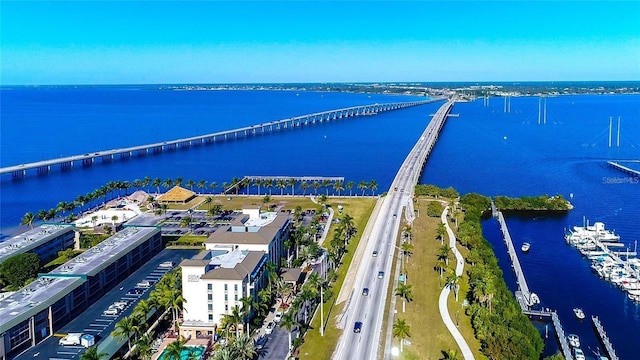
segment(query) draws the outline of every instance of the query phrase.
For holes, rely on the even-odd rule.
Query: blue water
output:
[[[194,351],[197,356],[198,359],[200,359],[205,350],[204,346],[196,346]],[[188,348],[187,349],[183,349],[181,352],[180,358],[181,360],[185,360],[189,359],[190,352]],[[168,358],[166,349],[163,352],[158,359],[161,360],[165,360]]]
[[[538,125],[538,98],[512,98],[511,114],[505,114],[502,99],[492,99],[488,108],[481,102],[456,104],[453,110],[461,115],[448,121],[426,168],[422,182],[455,187],[463,193],[476,192],[488,195],[515,195],[562,194],[576,206],[567,216],[530,218],[507,217],[507,224],[518,250],[523,242],[531,243],[531,252],[520,258],[530,289],[540,295],[544,307],[557,309],[566,332],[579,334],[587,356],[599,346],[590,321],[591,314],[599,316],[621,359],[640,359],[636,345],[632,340],[640,337],[640,307],[627,299],[623,292],[598,278],[590,269],[589,262],[563,240],[564,230],[583,223],[583,215],[592,222],[603,221],[608,229],[614,229],[633,251],[636,240],[640,240],[640,185],[634,178],[604,165],[608,159],[640,159],[640,95],[620,95],[616,96],[568,96],[549,98],[547,102],[547,125]],[[483,222],[484,235],[493,245],[510,289],[516,289],[515,281],[497,223],[494,219]],[[614,116],[613,142],[615,147],[617,116],[621,116],[620,148],[608,148],[609,116]],[[580,322],[573,316],[572,307],[582,307],[588,318]],[[558,347],[551,331],[546,352],[552,352]],[[610,179],[629,179],[628,183],[616,184]],[[640,163],[627,163],[631,168],[640,169]]]
[[[263,91],[181,91],[159,90],[149,87],[138,88],[100,87],[96,88],[74,88],[2,89],[0,147],[0,165],[5,166],[69,155],[150,143],[207,133],[326,110],[358,105],[425,99],[421,97],[317,92]],[[419,107],[287,131],[279,133],[128,160],[96,165],[90,168],[62,172],[57,170],[46,176],[38,176],[32,173],[22,181],[14,181],[9,174],[0,178],[0,227],[5,235],[14,231],[24,213],[53,208],[61,201],[71,201],[113,180],[131,181],[145,178],[177,178],[214,181],[220,186],[234,177],[240,178],[246,175],[321,176],[344,176],[346,181],[377,180],[380,191],[389,187],[395,173],[429,120],[428,115],[437,109],[438,103]]]
[[[582,223],[582,216],[616,230],[629,245],[640,238],[640,184],[613,184],[609,180],[630,176],[604,166],[607,159],[640,159],[640,95],[595,96],[554,96],[547,100],[548,124],[537,125],[537,97],[512,98],[511,114],[504,114],[502,99],[492,99],[489,107],[482,107],[482,101],[455,104],[453,112],[461,115],[448,121],[427,165],[421,182],[456,187],[459,191],[498,195],[573,194],[574,210],[562,218],[506,219],[517,246],[526,241],[533,245],[529,255],[520,258],[531,289],[539,294],[544,306],[557,309],[567,332],[581,335],[586,352],[599,346],[588,321],[578,322],[570,309],[580,305],[588,315],[599,315],[622,359],[638,359],[633,341],[640,333],[640,307],[628,301],[622,292],[591,274],[588,262],[562,240],[564,229]],[[267,91],[171,91],[148,87],[100,87],[92,88],[3,88],[1,93],[0,166],[7,166],[43,159],[161,141],[227,129],[319,111],[364,104],[423,99],[415,97],[318,92]],[[388,188],[400,165],[440,103],[273,134],[112,163],[41,176],[32,174],[18,182],[5,175],[0,180],[0,228],[4,237],[16,231],[23,213],[52,208],[60,201],[70,201],[110,181],[149,178],[178,178],[222,182],[247,175],[344,176],[346,181],[377,180],[380,193]],[[509,286],[516,286],[495,221],[484,222],[485,236],[492,242]],[[609,116],[622,118],[620,148],[607,147]],[[556,348],[555,340],[548,341],[549,352]],[[640,162],[627,164],[640,170]]]

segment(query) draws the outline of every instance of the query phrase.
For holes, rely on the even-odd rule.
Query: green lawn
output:
[[[333,351],[335,348],[342,333],[342,330],[335,328],[336,317],[341,311],[344,306],[344,303],[332,308],[333,302],[337,296],[344,282],[346,274],[350,265],[361,237],[361,233],[364,229],[375,206],[376,198],[329,198],[327,204],[336,210],[336,216],[339,217],[337,210],[338,205],[343,205],[343,213],[348,214],[354,218],[354,224],[358,230],[356,237],[349,244],[342,264],[337,271],[338,279],[333,285],[334,296],[331,300],[324,304],[324,312],[326,323],[325,333],[322,338],[319,333],[320,325],[320,321],[319,310],[317,315],[313,320],[311,324],[311,328],[306,334],[304,344],[300,347],[299,354],[299,359],[330,359]],[[333,234],[333,229],[331,229],[329,234]]]

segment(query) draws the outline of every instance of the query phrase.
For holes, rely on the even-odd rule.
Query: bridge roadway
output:
[[[379,358],[382,353],[385,341],[381,337],[383,320],[387,293],[392,274],[392,265],[403,208],[410,209],[409,205],[413,200],[414,187],[418,182],[427,158],[434,147],[440,131],[455,101],[453,98],[440,107],[401,166],[381,207],[378,217],[374,219],[373,229],[367,241],[365,254],[356,273],[354,285],[340,324],[344,330],[332,359],[354,360],[359,359],[367,360]],[[353,330],[355,322],[362,322],[361,332],[355,334]],[[362,296],[362,289],[369,288],[369,296]],[[405,218],[412,219],[413,215],[405,211]],[[378,250],[378,256],[372,257],[373,250]],[[384,272],[381,278],[379,272]]]
[[[252,136],[266,134],[285,129],[293,128],[358,116],[376,115],[377,113],[395,110],[439,101],[443,99],[431,99],[422,101],[404,102],[364,105],[321,112],[305,115],[224,131],[197,136],[124,148],[96,151],[79,155],[75,155],[47,160],[4,167],[0,168],[0,175],[11,173],[14,178],[22,178],[27,175],[27,170],[37,170],[37,174],[46,174],[50,171],[52,166],[59,166],[63,170],[73,169],[75,163],[84,166],[92,166],[98,158],[104,162],[110,162],[116,158],[126,159],[136,156],[141,156],[197,146]]]

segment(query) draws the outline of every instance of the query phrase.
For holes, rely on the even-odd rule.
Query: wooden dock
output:
[[[597,316],[592,316],[592,321],[598,335],[604,347],[608,354],[610,360],[619,360],[619,358],[615,352],[613,346],[606,333],[602,324]]]
[[[561,324],[558,316],[556,312],[551,313],[552,320],[558,340],[560,344],[565,360],[572,360],[574,359],[565,333]]]
[[[491,204],[492,208],[492,216],[498,220],[503,237],[512,265],[512,267],[516,276],[516,281],[518,286],[518,290],[516,293],[516,298],[520,304],[523,311],[529,310],[533,302],[531,294],[532,294],[529,288],[520,263],[503,215],[495,206],[493,200]]]

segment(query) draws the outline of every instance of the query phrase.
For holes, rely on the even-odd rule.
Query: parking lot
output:
[[[118,321],[124,317],[130,315],[139,300],[148,298],[151,291],[160,279],[169,271],[180,263],[185,258],[189,258],[196,254],[199,250],[174,250],[165,249],[137,270],[131,275],[102,297],[92,302],[91,306],[70,322],[57,331],[58,334],[81,333],[93,335],[97,343],[110,335]],[[78,359],[80,354],[86,349],[79,345],[71,345],[63,346],[58,343],[60,338],[53,336],[20,355],[20,358],[31,358],[36,357],[44,359]],[[167,266],[168,262],[172,262],[174,266]]]
[[[163,235],[181,236],[192,232],[195,235],[208,235],[212,233],[221,226],[228,224],[236,219],[241,213],[237,212],[227,211],[217,215],[212,218],[207,216],[206,212],[202,211],[172,211],[165,214],[167,215],[164,221],[160,224]],[[187,216],[191,218],[191,224],[187,227],[183,227],[182,221]]]

